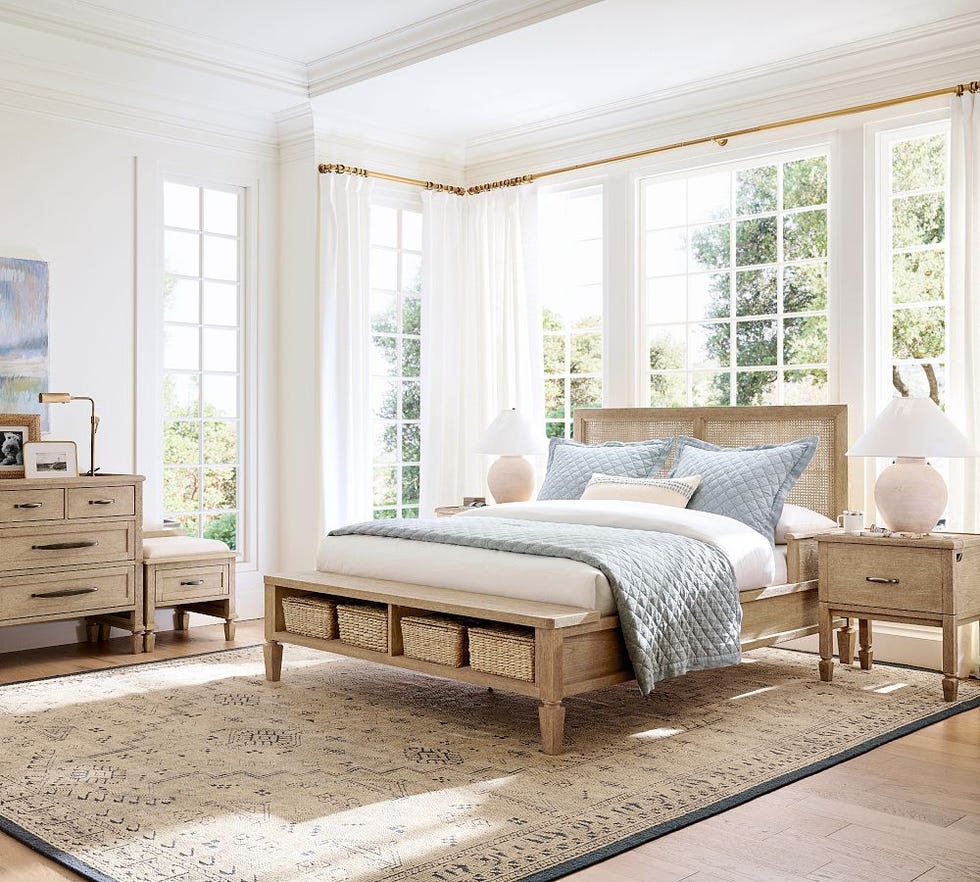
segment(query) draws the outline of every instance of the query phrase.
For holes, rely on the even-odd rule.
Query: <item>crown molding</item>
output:
[[[280,163],[285,163],[306,160],[312,165],[316,162],[316,149],[317,143],[313,110],[309,100],[276,114]]]
[[[172,64],[274,89],[290,94],[306,96],[308,92],[307,68],[304,63],[141,18],[127,13],[110,10],[85,0],[48,0],[42,5],[33,0],[0,0],[0,21],[105,48],[125,51],[135,55],[165,61]]]
[[[278,143],[273,127],[253,125],[254,120],[231,121],[228,117],[204,119],[181,116],[157,107],[129,104],[117,99],[110,100],[55,88],[46,84],[42,86],[0,75],[0,108],[58,120],[66,120],[98,128],[108,129],[124,134],[219,151],[262,160],[276,160],[278,156]]]
[[[310,96],[314,97],[432,58],[436,56],[594,4],[599,0],[545,0],[531,4],[515,0],[471,0],[471,2],[314,61],[308,67]]]
[[[954,85],[980,77],[975,47],[980,43],[980,13],[956,18],[929,29],[917,29],[848,45],[839,51],[813,53],[795,61],[762,66],[727,77],[719,77],[527,126],[497,132],[466,142],[466,184],[539,171],[755,125]]]

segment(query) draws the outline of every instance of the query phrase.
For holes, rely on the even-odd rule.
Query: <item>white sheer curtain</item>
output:
[[[318,232],[318,313],[319,347],[318,381],[319,389],[321,533],[349,522],[372,518],[370,395],[370,315],[369,308],[370,204],[371,180],[351,175],[329,174],[320,176]]]
[[[950,357],[949,361],[950,415],[976,447],[980,448],[980,304],[980,153],[980,109],[977,94],[967,93],[952,99],[950,200]],[[950,488],[949,519],[952,528],[969,532],[980,532],[980,468],[976,459],[953,461]],[[961,627],[961,675],[968,666],[975,676],[980,676],[980,641],[977,624]]]
[[[463,495],[486,495],[486,458],[472,452],[482,432],[501,409],[514,407],[540,425],[543,421],[542,357],[540,303],[533,282],[536,188],[530,186],[489,192],[464,198],[435,193],[425,193],[425,243],[423,263],[423,355],[421,513],[427,516],[436,505],[459,504]]]

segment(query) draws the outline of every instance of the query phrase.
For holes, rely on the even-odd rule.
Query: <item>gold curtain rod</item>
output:
[[[545,171],[472,186],[466,188],[368,170],[340,164],[328,163],[319,165],[319,173],[352,174],[422,187],[428,190],[449,192],[458,195],[469,195],[533,182],[545,178],[654,155],[677,149],[711,143],[724,147],[731,138],[812,122],[871,111],[946,95],[962,96],[965,92],[980,93],[980,80],[968,83],[890,99],[738,129],[711,136],[701,137],[575,164]]]

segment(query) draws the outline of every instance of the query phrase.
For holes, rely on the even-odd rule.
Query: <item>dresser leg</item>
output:
[[[144,652],[151,653],[155,650],[155,631],[149,630],[144,633]]]
[[[144,653],[144,632],[132,632],[132,654],[136,655]]]
[[[100,642],[108,640],[110,636],[111,630],[111,626],[104,624],[99,624],[98,629],[98,639]]]
[[[281,672],[283,648],[282,644],[275,641],[268,641],[264,647],[265,674],[268,681],[273,682],[278,682],[281,677]]]
[[[224,625],[224,635],[227,642],[233,641],[235,639],[236,627],[236,622],[232,619],[228,619]]]
[[[867,619],[859,619],[859,637],[860,649],[859,654],[860,666],[862,670],[871,670],[873,662],[872,633],[871,621]]]
[[[174,609],[174,631],[187,631],[189,628],[189,612],[181,609]]]
[[[843,627],[838,630],[837,635],[839,660],[841,664],[849,666],[853,664],[855,649],[855,633],[850,624],[850,618],[845,618],[845,623]]]
[[[98,641],[99,629],[99,623],[90,620],[86,625],[87,639],[89,643],[94,643]]]

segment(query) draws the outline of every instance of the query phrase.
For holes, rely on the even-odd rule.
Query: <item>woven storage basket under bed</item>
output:
[[[534,649],[534,631],[525,628],[502,626],[492,627],[472,627],[468,628],[470,660],[470,665],[472,669],[533,683],[535,678]]]
[[[343,643],[384,653],[388,652],[388,611],[386,605],[370,604],[337,604],[337,614],[340,638]]]
[[[401,628],[404,656],[411,658],[453,667],[462,667],[468,664],[467,639],[467,630],[465,624],[459,620],[441,616],[414,616],[401,618]]]
[[[314,595],[298,595],[283,598],[282,605],[286,632],[322,639],[336,639],[338,635],[337,605],[334,600]]]

